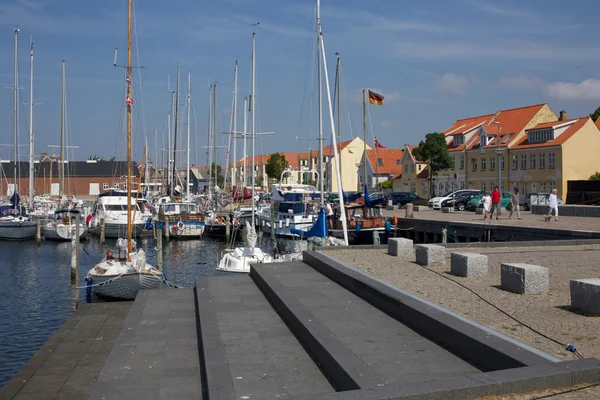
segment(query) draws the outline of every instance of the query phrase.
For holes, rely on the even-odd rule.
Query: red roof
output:
[[[529,143],[527,136],[523,137],[512,149],[520,149],[542,147],[551,146],[555,146],[560,145],[564,143],[578,131],[582,128],[589,119],[588,117],[568,121],[575,121],[572,125],[567,128],[559,137],[554,140],[545,142],[537,143]],[[542,125],[547,125],[545,124],[539,124],[536,128]],[[567,121],[558,121],[564,123]]]
[[[401,149],[387,149],[377,148],[375,149],[367,150],[367,155],[370,163],[376,175],[377,174],[383,174],[396,175],[402,173],[402,164],[398,161],[402,158],[403,150]],[[381,165],[377,160],[381,159]]]

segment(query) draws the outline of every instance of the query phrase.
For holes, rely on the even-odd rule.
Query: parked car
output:
[[[454,195],[457,195],[463,193],[469,192],[473,192],[475,190],[471,189],[462,189],[460,190],[453,191],[445,194],[443,196],[435,197],[429,200],[428,205],[430,207],[434,209],[441,209],[441,202],[450,198]]]
[[[473,211],[477,208],[483,208],[483,204],[482,201],[483,195],[479,196],[477,196],[472,198],[467,204],[467,209]],[[501,195],[501,207],[502,207],[506,208],[511,201],[511,196],[513,195],[509,192],[502,192]]]
[[[415,193],[405,192],[393,192],[388,196],[387,200],[391,200],[393,205],[398,205],[396,206],[401,207],[409,203],[417,204],[421,204],[426,205],[426,200],[422,198]]]
[[[481,198],[483,196],[483,192],[479,190],[476,191],[460,193],[454,196],[442,201],[441,206],[444,207],[452,207],[456,201],[456,205],[454,208],[459,211],[464,211],[468,202],[473,198],[477,197]]]
[[[520,204],[523,208],[525,211],[529,211],[532,203],[531,200],[531,196],[544,196],[546,200],[544,200],[540,203],[538,197],[538,204],[546,205],[548,202],[549,197],[550,193],[544,192],[540,193],[532,193],[521,195],[520,200]],[[558,199],[558,203],[559,205],[563,204],[563,200],[559,195]]]

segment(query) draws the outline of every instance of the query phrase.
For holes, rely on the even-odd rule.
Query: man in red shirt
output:
[[[491,209],[490,218],[492,218],[494,213],[494,210],[496,210],[496,217],[497,221],[499,218],[500,204],[501,194],[498,187],[496,186],[492,192],[491,197],[492,201],[492,205]]]

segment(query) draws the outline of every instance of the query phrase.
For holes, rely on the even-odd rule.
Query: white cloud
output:
[[[380,123],[383,128],[390,128],[395,126],[395,123],[391,121],[386,120],[382,120]]]
[[[470,3],[472,3],[475,7],[481,11],[491,14],[509,17],[530,18],[535,16],[532,12],[526,11],[522,9],[518,9],[500,6],[489,2],[478,1],[474,1]]]
[[[469,84],[468,79],[464,76],[458,75],[451,73],[446,73],[436,82],[436,86],[440,89],[448,93],[457,94],[462,94],[466,93],[467,88]]]
[[[556,82],[547,84],[546,90],[549,96],[557,100],[574,101],[600,101],[600,80],[594,79],[588,79],[579,83],[569,82]]]

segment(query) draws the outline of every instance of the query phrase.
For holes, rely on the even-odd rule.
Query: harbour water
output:
[[[41,347],[70,315],[75,308],[74,297],[74,288],[71,282],[71,243],[67,242],[58,243],[44,240],[39,248],[34,241],[20,242],[12,242],[0,241],[0,336],[0,388],[4,385]],[[227,246],[224,242],[205,237],[201,240],[177,241],[179,240],[164,241],[163,270],[170,282],[183,287],[193,287],[195,276],[221,274],[216,269],[219,257]],[[81,242],[80,263],[80,286],[85,286],[84,278],[88,271],[105,255],[107,250],[115,248],[115,240],[108,240],[101,246],[98,238],[93,236]],[[151,236],[145,236],[137,239],[138,246],[146,251],[148,262],[156,266],[155,239]],[[93,295],[86,297],[86,289],[80,289],[80,302],[99,302],[104,300]],[[271,250],[270,236],[259,236],[259,242],[263,250]],[[285,242],[286,247],[293,246],[292,242]]]

